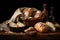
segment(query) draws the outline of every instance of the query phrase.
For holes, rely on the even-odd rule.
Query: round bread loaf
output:
[[[50,28],[50,30],[54,32],[55,31],[56,31],[55,25],[51,22],[46,22],[46,23]]]
[[[38,32],[46,32],[50,29],[49,28],[45,23],[39,22],[35,24],[34,27]]]
[[[17,27],[17,26],[14,22],[10,22],[9,25],[11,27]]]

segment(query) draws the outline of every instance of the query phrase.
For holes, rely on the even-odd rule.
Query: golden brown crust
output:
[[[46,32],[50,29],[49,28],[45,23],[39,22],[35,24],[34,27],[38,32]]]

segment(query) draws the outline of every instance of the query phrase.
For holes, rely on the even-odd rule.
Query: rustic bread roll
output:
[[[34,18],[39,18],[41,14],[41,11],[39,10],[37,10],[34,16]]]
[[[9,25],[11,27],[17,27],[17,26],[14,22],[10,22]]]
[[[50,29],[49,28],[45,23],[39,22],[35,24],[34,27],[38,32],[46,32]]]
[[[22,22],[17,22],[16,26],[17,24],[17,27],[25,27],[25,24],[21,23]]]
[[[46,22],[46,23],[50,28],[50,30],[54,32],[55,31],[56,31],[55,25],[51,22]]]
[[[25,24],[24,24],[20,22],[14,23],[15,22],[10,22],[9,25],[11,27],[25,27]]]

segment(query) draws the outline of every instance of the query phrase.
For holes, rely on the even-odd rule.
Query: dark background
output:
[[[40,10],[44,10],[43,9],[42,7],[43,3],[47,3],[48,8],[48,12],[50,9],[49,9],[52,5],[54,7],[54,11],[55,21],[59,23],[60,23],[60,17],[59,12],[60,14],[59,7],[59,1],[57,0],[0,0],[0,22],[2,22],[10,18],[16,9],[20,7],[34,7]]]

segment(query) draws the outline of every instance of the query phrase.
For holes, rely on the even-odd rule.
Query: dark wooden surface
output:
[[[9,33],[2,33],[4,32],[0,33],[0,40],[41,40],[39,39],[44,40],[59,40],[60,38],[60,32],[56,32],[52,33],[53,32],[49,33],[51,32],[47,33],[38,33],[40,32],[33,33],[29,32],[31,33],[27,32],[29,33],[11,33],[7,32]]]

